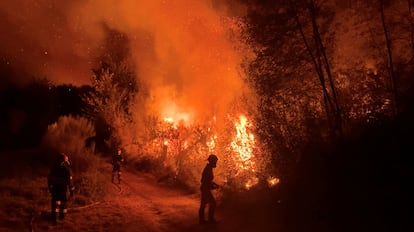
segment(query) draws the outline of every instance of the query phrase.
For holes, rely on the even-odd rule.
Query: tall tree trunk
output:
[[[310,56],[319,79],[322,89],[325,108],[326,113],[329,124],[331,128],[331,109],[333,108],[333,104],[330,96],[326,86],[324,74],[320,60],[320,58],[317,52],[316,56],[314,55],[310,44],[307,39],[305,34],[296,9],[295,2],[291,1],[291,4],[294,8],[295,15],[295,20],[297,24],[298,28],[299,31],[304,42],[306,48]]]
[[[394,70],[392,54],[391,41],[389,37],[389,33],[386,24],[385,16],[384,11],[384,0],[380,0],[380,10],[382,25],[384,33],[387,50],[389,75],[390,75],[391,91],[394,99],[393,104],[393,112],[394,116],[398,114],[399,110],[398,109],[398,100],[396,84],[396,78]]]
[[[291,6],[293,7],[294,11],[295,20],[298,26],[298,29],[301,35],[307,50],[310,56],[316,71],[322,88],[326,113],[330,131],[333,135],[337,136],[342,137],[342,123],[340,109],[332,76],[328,60],[321,38],[316,20],[316,13],[315,4],[313,0],[311,0],[307,3],[310,4],[306,7],[309,11],[310,16],[312,24],[313,33],[312,33],[314,49],[312,47],[309,41],[306,37],[302,24],[299,18],[298,12],[295,1],[291,0]]]
[[[325,50],[319,31],[319,29],[316,20],[316,9],[315,2],[312,0],[310,2],[309,9],[310,15],[312,20],[313,34],[315,41],[315,45],[318,59],[321,66],[328,77],[328,82],[332,96],[333,105],[331,105],[333,113],[334,125],[334,129],[336,133],[340,136],[342,136],[342,121],[340,109],[337,97],[335,85],[333,79],[332,74],[327,56]],[[321,57],[323,60],[323,62],[320,61]]]

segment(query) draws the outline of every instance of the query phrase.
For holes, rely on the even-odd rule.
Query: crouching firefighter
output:
[[[60,220],[63,220],[67,211],[67,196],[68,190],[72,198],[74,189],[72,172],[69,160],[67,154],[61,153],[58,157],[56,163],[52,167],[48,176],[48,183],[49,191],[51,195],[51,215],[53,224],[57,224],[56,218],[58,214]]]

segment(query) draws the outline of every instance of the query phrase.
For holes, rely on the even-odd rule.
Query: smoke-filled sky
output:
[[[88,84],[92,75],[91,71],[104,53],[105,26],[127,35],[131,55],[138,77],[149,86],[151,93],[159,102],[173,108],[178,105],[214,107],[214,101],[226,105],[240,92],[243,85],[241,79],[243,75],[240,69],[240,64],[247,54],[247,50],[240,49],[241,45],[238,40],[238,18],[243,12],[243,7],[226,3],[232,1],[208,0],[148,0],[144,1],[128,0],[79,0],[67,1],[45,0],[16,0],[12,1],[0,1],[0,25],[1,43],[0,54],[2,62],[20,74],[13,77],[15,81],[24,82],[23,77],[46,77],[56,84],[68,84],[79,85]]]

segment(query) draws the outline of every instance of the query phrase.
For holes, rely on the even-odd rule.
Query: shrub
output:
[[[90,166],[94,158],[93,155],[93,150],[85,146],[85,141],[89,138],[95,136],[95,131],[93,123],[84,117],[62,116],[54,123],[48,126],[48,130],[44,136],[42,142],[42,146],[56,152],[63,152],[69,155],[69,157],[73,164],[73,168],[75,172],[79,172],[86,171]]]

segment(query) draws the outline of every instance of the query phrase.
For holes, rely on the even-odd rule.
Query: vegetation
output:
[[[78,173],[86,171],[90,165],[93,165],[94,153],[95,148],[94,144],[87,145],[85,142],[87,139],[95,136],[95,130],[91,121],[83,117],[61,116],[56,122],[48,126],[48,129],[42,140],[42,147],[46,150],[50,150],[58,153],[63,152],[70,156],[73,163],[74,171]]]
[[[354,183],[346,179],[348,165],[354,169],[351,175],[355,180],[359,175],[374,178],[379,176],[366,174],[365,169],[377,171],[381,180],[387,181],[387,166],[402,166],[404,171],[390,176],[404,179],[407,174],[404,152],[399,147],[410,147],[401,133],[412,133],[403,129],[411,127],[414,63],[414,24],[412,2],[403,0],[389,1],[343,1],[293,0],[279,1],[239,0],[247,4],[247,14],[244,19],[245,43],[254,49],[255,59],[245,67],[247,75],[246,81],[258,97],[257,109],[247,112],[254,120],[248,132],[257,135],[258,145],[253,152],[259,157],[254,172],[237,170],[247,164],[230,156],[235,129],[233,122],[238,120],[237,116],[230,115],[222,128],[215,128],[213,120],[187,127],[183,122],[171,122],[154,113],[145,111],[143,106],[149,98],[145,83],[141,82],[129,57],[129,42],[126,34],[106,27],[106,50],[101,56],[100,66],[94,70],[90,86],[78,87],[66,85],[57,86],[45,79],[36,80],[24,87],[12,86],[1,91],[2,112],[1,117],[0,147],[4,150],[27,149],[43,145],[41,152],[35,152],[27,161],[40,160],[39,167],[44,168],[55,150],[70,152],[79,174],[78,185],[84,202],[101,191],[99,187],[102,176],[94,165],[97,155],[108,156],[117,145],[125,150],[128,163],[140,170],[151,172],[158,176],[160,181],[168,180],[196,189],[200,171],[205,162],[205,154],[211,152],[209,145],[217,142],[217,151],[224,156],[217,171],[225,177],[224,182],[235,189],[252,180],[251,176],[260,176],[270,170],[282,179],[285,192],[281,191],[291,204],[301,204],[316,195],[305,213],[314,214],[312,207],[319,204],[328,193],[353,192],[335,183],[334,177],[350,185]],[[2,183],[5,190],[3,197],[14,195],[17,191],[11,181]],[[35,199],[45,194],[43,187],[36,192],[19,192],[24,198]],[[362,181],[356,181],[359,187],[370,193],[380,190],[381,185],[366,187]],[[328,215],[331,201],[323,203],[326,211],[317,213]],[[98,153],[86,145],[91,141],[96,144]],[[3,208],[15,207],[16,201],[9,201]],[[375,153],[390,152],[394,158]],[[294,203],[293,196],[300,198],[302,202]],[[382,196],[386,198],[394,193],[386,192]],[[401,190],[395,183],[392,190]],[[307,178],[318,180],[309,184]],[[342,203],[349,213],[353,210]],[[311,188],[316,191],[305,196]],[[224,139],[217,141],[215,134]]]
[[[250,81],[259,95],[259,115],[257,119],[261,126],[258,132],[268,145],[279,167],[290,167],[304,155],[313,155],[302,151],[310,146],[318,146],[322,144],[327,150],[330,144],[334,147],[338,140],[348,139],[370,127],[377,126],[395,117],[396,113],[407,109],[409,98],[401,97],[410,95],[405,87],[412,86],[412,80],[407,78],[412,72],[412,49],[403,49],[410,46],[410,30],[401,29],[409,25],[410,5],[407,1],[345,1],[310,1],[280,1],[276,4],[266,1],[248,1],[251,7],[247,18],[247,30],[251,36],[247,38],[247,42],[255,47],[257,57],[249,67]],[[293,169],[289,168],[281,172],[287,174]]]

